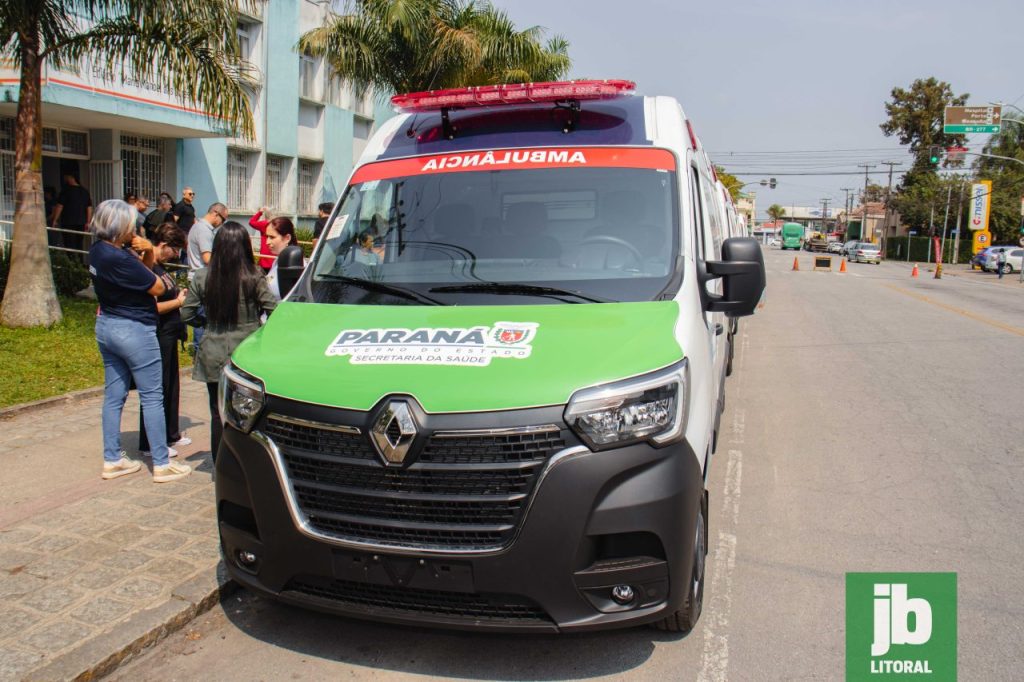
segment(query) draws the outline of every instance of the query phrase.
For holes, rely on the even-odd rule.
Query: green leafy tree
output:
[[[866,201],[871,202],[881,202],[885,200],[886,196],[886,187],[882,185],[874,183],[870,183],[866,189]]]
[[[474,85],[556,80],[568,72],[571,63],[567,53],[568,43],[560,35],[543,42],[544,30],[538,27],[517,30],[506,14],[488,3],[469,0],[352,0],[346,13],[332,15],[325,24],[304,34],[296,46],[304,53],[325,58],[339,77],[361,91],[372,88],[379,93],[420,91]]]
[[[715,165],[715,168],[718,179],[723,183],[735,203],[742,195],[742,187],[744,183],[735,176],[728,173],[723,167]]]
[[[956,212],[962,188],[966,180],[966,176],[960,174],[943,176],[933,173],[918,177],[916,182],[894,194],[892,201],[892,208],[899,213],[901,223],[909,228],[917,231],[920,236],[928,236],[933,226],[936,233],[941,236],[945,214],[947,198],[950,198],[949,230],[955,227]]]
[[[777,204],[773,204],[769,206],[766,212],[769,217],[774,221],[781,220],[785,213],[785,209],[781,205]]]
[[[1017,243],[1022,222],[1021,211],[1021,199],[1024,195],[1024,163],[996,158],[980,157],[975,163],[974,169],[977,179],[992,180],[990,224],[994,244]],[[1024,124],[1004,118],[1000,133],[993,136],[983,149],[984,153],[1015,159],[1024,162]]]
[[[961,134],[944,134],[943,129],[944,110],[946,106],[964,106],[968,100],[969,94],[955,95],[950,84],[930,78],[914,80],[909,89],[894,87],[891,92],[891,100],[884,105],[888,119],[879,126],[886,136],[896,135],[901,145],[908,145],[914,157],[913,167],[904,175],[903,186],[910,186],[919,175],[934,174],[934,169],[930,164],[928,158],[929,147],[936,144],[945,147],[962,145],[967,137]]]
[[[253,124],[249,103],[251,65],[240,59],[235,38],[238,2],[234,0],[3,0],[0,4],[0,56],[13,60],[20,72],[15,144],[15,216],[10,274],[0,311],[0,324],[15,327],[50,325],[62,319],[47,249],[41,173],[41,75],[44,63],[57,68],[79,67],[88,55],[104,79],[116,80],[125,75],[159,84],[178,94],[182,102],[201,108],[219,129],[251,137]],[[242,5],[255,7],[254,0],[240,0]]]

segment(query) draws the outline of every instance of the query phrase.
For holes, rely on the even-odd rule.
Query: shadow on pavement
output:
[[[225,613],[233,625],[250,637],[303,655],[380,670],[467,679],[520,680],[561,680],[620,674],[641,666],[651,657],[656,643],[682,641],[685,636],[644,627],[605,632],[561,635],[524,635],[464,632],[390,625],[345,618],[302,609],[278,603],[241,589],[221,602]]]

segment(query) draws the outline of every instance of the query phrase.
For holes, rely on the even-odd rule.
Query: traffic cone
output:
[[[911,277],[914,278],[919,278],[919,273],[918,266],[915,262],[912,272]]]
[[[838,272],[841,273],[845,273],[847,269],[846,268],[846,260],[845,258],[841,261],[841,265],[840,268]]]
[[[798,258],[794,256],[794,260],[792,268],[793,271],[799,271]]]

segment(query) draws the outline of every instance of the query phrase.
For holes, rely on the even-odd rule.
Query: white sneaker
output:
[[[183,447],[190,445],[193,442],[191,438],[187,436],[182,435],[179,439],[168,445]]]
[[[168,454],[169,458],[173,458],[178,456],[178,451],[172,447],[168,447]],[[139,456],[152,457],[150,450],[139,450]]]
[[[134,473],[140,470],[142,463],[136,460],[125,457],[122,451],[122,458],[116,462],[104,462],[103,470],[101,475],[102,479],[107,480]]]
[[[171,482],[185,478],[192,472],[192,468],[188,465],[180,463],[174,462],[162,467],[154,467],[153,472],[153,478],[154,482],[159,483]]]

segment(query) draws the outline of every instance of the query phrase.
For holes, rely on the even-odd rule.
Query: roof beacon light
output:
[[[555,102],[569,100],[590,100],[611,99],[627,95],[635,90],[635,82],[624,80],[578,80],[574,81],[477,86],[394,95],[391,101],[396,110],[402,112],[418,112],[445,109],[543,102]]]

